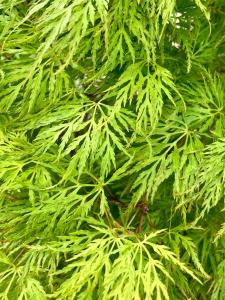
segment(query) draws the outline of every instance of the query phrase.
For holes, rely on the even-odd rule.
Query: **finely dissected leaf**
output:
[[[225,4],[223,0],[75,0],[11,0],[0,0],[0,300],[43,300],[47,299],[78,300],[181,300],[186,299],[225,300],[225,265],[224,261],[225,237],[225,154],[225,63]]]

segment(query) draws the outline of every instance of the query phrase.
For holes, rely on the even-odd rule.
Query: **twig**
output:
[[[141,212],[138,224],[136,229],[136,233],[140,233],[141,232],[142,224],[143,226],[143,221],[148,212],[148,207],[146,202],[142,203],[144,202],[140,203],[138,204],[140,205],[136,206],[141,208]]]
[[[110,186],[105,186],[106,189],[109,195],[109,198],[112,203],[118,206],[126,207],[129,206],[125,203],[124,203],[116,197],[112,190],[108,187]]]

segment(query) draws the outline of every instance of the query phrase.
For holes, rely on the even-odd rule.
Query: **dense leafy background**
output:
[[[225,153],[225,0],[43,0],[0,0],[0,266],[0,299],[8,300],[81,299],[129,300],[194,299],[225,300],[225,219],[224,215]]]

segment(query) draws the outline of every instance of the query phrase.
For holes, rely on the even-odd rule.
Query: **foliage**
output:
[[[0,0],[0,205],[0,300],[86,299],[123,300],[200,299],[225,300],[225,170],[225,63],[225,2],[221,0],[50,0]]]

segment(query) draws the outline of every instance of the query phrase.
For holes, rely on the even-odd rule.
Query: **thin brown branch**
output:
[[[121,207],[126,207],[129,206],[125,203],[124,203],[116,197],[112,190],[109,188],[110,187],[106,185],[105,188],[108,193],[109,197],[109,200],[114,204]]]

